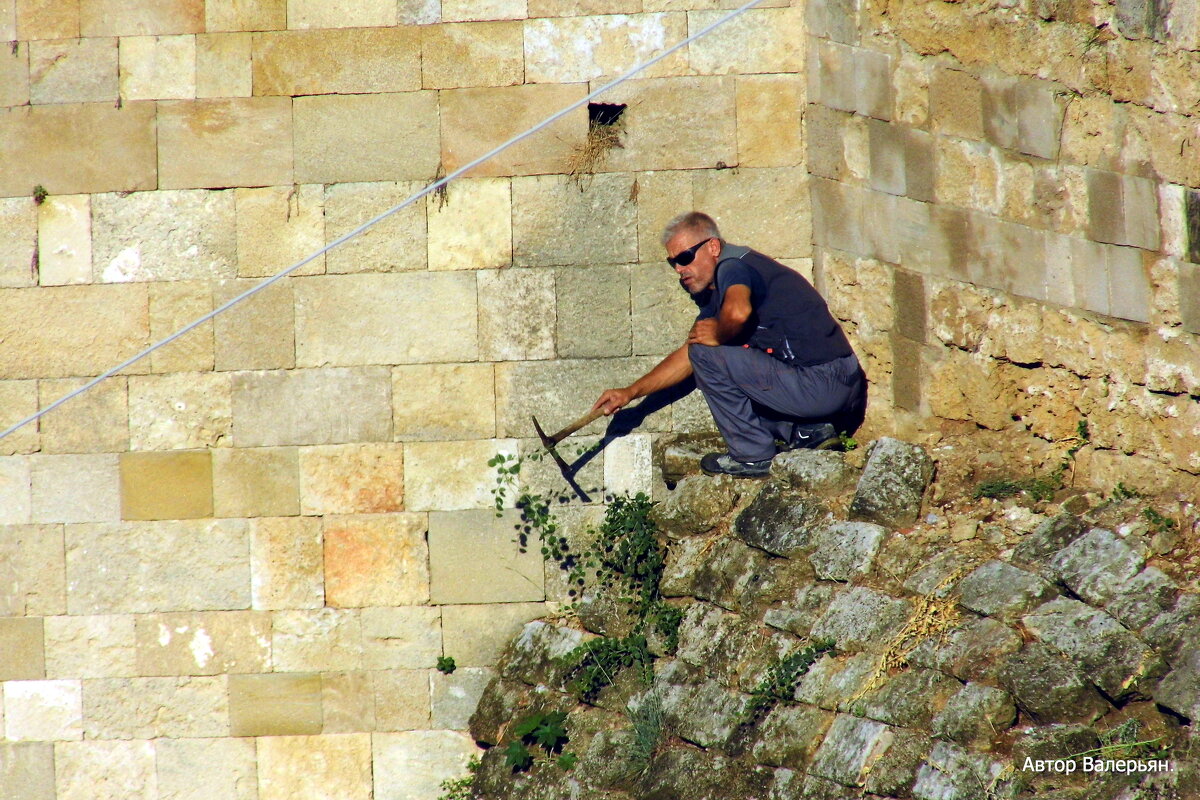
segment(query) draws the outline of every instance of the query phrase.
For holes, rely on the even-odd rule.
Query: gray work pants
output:
[[[732,457],[740,461],[761,461],[775,456],[775,440],[789,441],[796,422],[823,421],[853,410],[856,404],[865,401],[865,377],[854,354],[822,364],[808,367],[789,365],[757,349],[738,346],[711,346],[691,344],[688,351],[696,383],[703,394]]]

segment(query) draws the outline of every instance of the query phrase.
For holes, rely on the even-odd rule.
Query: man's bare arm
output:
[[[627,387],[606,390],[594,404],[593,409],[602,409],[606,415],[610,415],[633,400],[680,383],[693,373],[686,344],[670,354],[646,374]]]
[[[749,287],[741,284],[735,284],[728,287],[717,317],[699,320],[695,323],[688,336],[687,344],[696,343],[709,346],[716,346],[732,340],[741,333],[752,313],[751,294]]]

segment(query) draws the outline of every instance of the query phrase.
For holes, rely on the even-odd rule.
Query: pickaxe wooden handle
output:
[[[533,423],[544,447],[548,450],[552,450],[561,441],[603,415],[603,409],[594,409],[551,436],[546,435],[536,419],[536,417],[532,417]]]

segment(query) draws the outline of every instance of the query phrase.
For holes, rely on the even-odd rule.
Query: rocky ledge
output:
[[[922,447],[883,438],[861,453],[797,452],[777,457],[769,481],[745,483],[690,474],[653,511],[667,560],[657,589],[682,616],[674,638],[648,631],[645,664],[632,660],[583,703],[565,656],[583,644],[630,633],[623,604],[593,594],[572,614],[531,624],[512,642],[470,723],[473,737],[488,748],[471,787],[477,798],[704,800],[835,800],[846,798],[969,800],[1036,797],[1048,800],[1141,800],[1200,797],[1200,753],[1193,752],[1200,705],[1200,596],[1168,559],[1138,500],[1127,497],[1064,505],[1091,509],[1073,514],[1046,503],[968,498],[954,519],[927,504],[934,463]],[[540,757],[519,765],[506,755],[523,736]]]

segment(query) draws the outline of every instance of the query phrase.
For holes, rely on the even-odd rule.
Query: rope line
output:
[[[359,235],[380,222],[405,208],[515,144],[533,135],[612,88],[624,82],[758,4],[763,0],[750,0],[744,4],[685,38],[674,45],[551,115],[527,130],[515,136],[425,187],[405,200],[330,242],[320,249],[222,304],[172,334],[157,342],[1,432],[0,439],[4,438],[113,376],[246,299],[267,288],[310,262]]]

